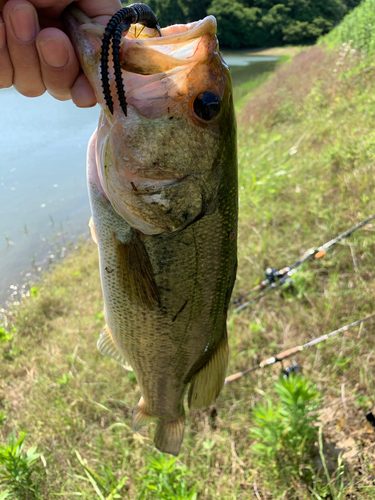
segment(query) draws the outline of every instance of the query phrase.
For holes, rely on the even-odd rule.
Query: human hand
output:
[[[54,97],[59,100],[65,100],[72,99],[75,104],[80,107],[90,107],[96,104],[96,98],[92,89],[84,74],[79,72],[79,63],[70,40],[63,30],[62,13],[71,0],[0,0],[0,89],[14,86],[18,92],[28,97],[36,97],[42,95],[46,90]],[[120,0],[77,0],[77,6],[86,14],[105,26],[110,17],[122,7]]]

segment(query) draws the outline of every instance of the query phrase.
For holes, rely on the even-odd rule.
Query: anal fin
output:
[[[227,337],[227,333],[225,332],[216,350],[207,363],[197,372],[193,376],[191,380],[188,396],[188,404],[190,409],[200,409],[211,405],[217,398],[224,384],[229,355],[229,350]]]
[[[98,243],[97,237],[93,220],[93,217],[91,217],[89,223],[90,230],[91,232],[91,236],[93,240],[97,245]]]
[[[126,370],[132,371],[132,367],[124,357],[118,350],[111,334],[109,330],[108,326],[105,326],[97,342],[97,347],[100,352],[104,355],[120,363]]]
[[[133,431],[138,431],[145,425],[149,423],[153,420],[155,420],[155,418],[150,415],[147,411],[145,407],[145,403],[143,398],[142,396],[140,400],[134,409],[133,411],[132,418],[132,427]]]

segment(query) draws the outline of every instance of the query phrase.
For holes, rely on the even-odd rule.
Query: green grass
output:
[[[266,71],[254,78],[237,86],[233,90],[233,95],[235,103],[236,111],[239,111],[241,107],[248,99],[252,92],[258,88],[272,77],[274,71]],[[290,55],[280,55],[275,67],[277,67],[281,65],[290,60]]]
[[[345,43],[350,43],[351,47],[369,55],[373,55],[375,51],[375,0],[363,0],[362,3],[346,15],[339,25],[326,35],[319,39],[319,44],[326,44],[332,47]]]
[[[31,447],[25,453],[24,448],[24,442],[26,435],[23,431],[17,440],[14,432],[9,436],[6,445],[0,445],[0,486],[2,486],[2,500],[9,499],[33,499],[37,500],[41,498],[39,491],[39,483],[46,478],[40,478],[41,462],[38,467],[37,461],[42,455],[36,451],[36,446]]]
[[[33,287],[29,297],[3,314],[0,336],[0,443],[6,444],[11,433],[27,432],[25,447],[35,446],[45,459],[45,467],[37,458],[38,472],[30,473],[30,489],[16,499],[29,499],[34,490],[42,499],[108,498],[193,500],[230,499],[347,499],[372,500],[375,495],[375,431],[366,421],[364,412],[375,405],[374,323],[366,323],[295,357],[302,367],[304,378],[287,385],[279,380],[280,366],[261,370],[225,387],[213,408],[190,413],[181,454],[177,460],[157,453],[152,446],[153,424],[136,434],[130,430],[131,411],[141,395],[134,376],[96,350],[96,341],[104,323],[95,244],[84,243]],[[264,275],[265,267],[281,267],[293,262],[311,247],[317,247],[375,211],[375,70],[373,64],[350,52],[327,52],[315,47],[296,56],[291,62],[279,68],[273,78],[253,92],[239,107],[240,226],[239,239],[239,268],[234,297],[252,288]],[[324,259],[307,264],[294,280],[294,288],[274,292],[239,314],[230,313],[228,324],[231,350],[229,373],[240,371],[282,350],[298,345],[371,313],[374,309],[375,278],[374,255],[374,225],[368,225],[332,250]],[[275,435],[275,440],[258,430],[264,422]],[[8,483],[0,483],[0,495],[12,488]]]

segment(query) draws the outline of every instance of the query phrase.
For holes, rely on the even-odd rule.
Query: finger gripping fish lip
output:
[[[120,57],[120,45],[122,36],[124,32],[129,30],[131,24],[139,23],[149,28],[156,28],[161,37],[160,27],[157,19],[153,11],[145,4],[133,4],[120,10],[111,18],[106,27],[102,41],[101,62],[101,76],[103,93],[106,104],[112,115],[114,104],[110,89],[108,63],[109,49],[112,40],[113,63],[114,65],[116,88],[120,105],[126,117],[127,115],[127,105],[124,86],[122,81]]]

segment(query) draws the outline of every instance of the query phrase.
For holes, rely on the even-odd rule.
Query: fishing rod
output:
[[[234,373],[225,379],[225,385],[233,382],[252,372],[272,365],[278,362],[280,362],[297,354],[308,348],[316,345],[329,339],[330,338],[348,330],[353,327],[365,322],[366,322],[375,317],[375,312],[369,316],[353,322],[329,333],[316,338],[302,345],[296,346],[277,354],[262,361],[258,364],[241,372]]]
[[[336,237],[330,240],[318,248],[313,248],[307,251],[303,256],[303,257],[291,265],[278,270],[274,268],[266,268],[266,279],[260,283],[250,291],[242,295],[233,301],[231,305],[236,305],[242,302],[246,297],[252,293],[262,290],[259,294],[235,308],[233,313],[239,313],[253,303],[261,298],[269,292],[277,287],[279,287],[290,280],[291,276],[296,273],[305,262],[315,259],[323,258],[329,250],[342,240],[348,237],[358,229],[368,224],[371,220],[375,219],[375,213]]]

